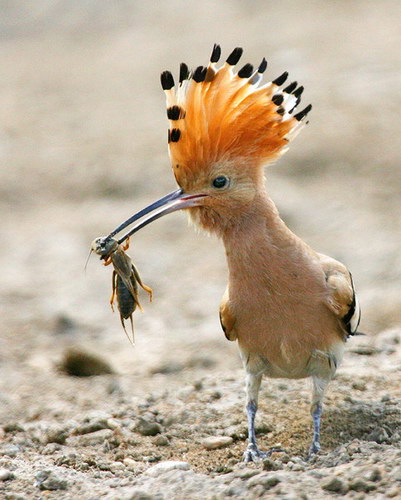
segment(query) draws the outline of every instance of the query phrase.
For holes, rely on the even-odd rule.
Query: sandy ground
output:
[[[0,292],[1,322],[0,351],[0,497],[10,499],[113,499],[328,498],[345,494],[349,498],[396,498],[401,489],[400,402],[401,348],[401,256],[399,139],[400,69],[398,49],[400,8],[399,1],[314,1],[130,2],[45,0],[0,3],[0,205],[3,235]],[[129,252],[156,295],[153,303],[135,316],[136,346],[131,348],[108,304],[111,274],[92,257],[85,274],[83,270],[91,239],[107,232],[138,209],[175,188],[167,157],[164,97],[159,86],[160,70],[177,68],[182,59],[192,66],[206,63],[214,41],[222,44],[224,54],[239,44],[245,48],[245,59],[255,63],[266,55],[271,78],[286,70],[306,87],[304,101],[314,103],[311,122],[283,159],[266,172],[269,190],[287,224],[316,249],[340,259],[352,269],[364,313],[360,329],[369,335],[350,340],[344,362],[329,390],[323,422],[321,454],[309,463],[303,460],[310,438],[309,381],[264,381],[258,420],[260,446],[280,445],[286,452],[273,454],[271,461],[248,466],[241,463],[246,434],[242,370],[235,345],[226,341],[220,329],[217,310],[227,277],[222,244],[187,227],[185,215],[174,214],[141,231]],[[98,356],[109,364],[113,373],[85,378],[73,377],[60,370],[60,363],[71,347]],[[205,438],[221,436],[220,449],[206,450]]]

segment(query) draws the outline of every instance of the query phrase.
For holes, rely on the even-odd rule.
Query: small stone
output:
[[[74,437],[67,440],[70,442],[76,442],[82,446],[91,446],[95,445],[102,444],[113,436],[113,431],[110,429],[104,429],[98,431],[87,434]]]
[[[211,450],[223,448],[228,446],[232,444],[233,442],[233,438],[228,436],[216,436],[214,437],[210,437],[203,440],[202,443],[203,447],[209,450]]]
[[[378,487],[374,484],[366,481],[362,479],[355,479],[349,483],[349,489],[354,491],[363,492],[368,492],[376,489]]]
[[[386,394],[382,396],[381,401],[382,402],[390,402],[391,400],[391,396],[388,394]]]
[[[365,391],[367,387],[365,382],[361,381],[357,381],[352,383],[352,388],[361,391]]]
[[[58,426],[54,426],[47,429],[46,434],[46,443],[51,443],[64,444],[68,436],[68,433],[62,427]]]
[[[120,429],[121,426],[120,425],[119,421],[113,418],[108,418],[106,422],[108,428],[113,430]]]
[[[356,453],[360,453],[361,449],[360,448],[360,442],[357,440],[353,440],[347,447],[347,452],[351,455],[352,455]]]
[[[128,457],[123,460],[123,464],[129,469],[132,471],[134,471],[138,466],[138,461],[135,460],[131,458]]]
[[[296,472],[297,471],[304,471],[306,467],[301,464],[294,464],[291,470]]]
[[[167,437],[163,435],[158,435],[154,440],[154,444],[157,446],[168,446],[170,443]]]
[[[362,477],[368,481],[375,482],[382,480],[382,474],[381,470],[377,467],[372,467],[372,468],[365,470]]]
[[[260,473],[250,479],[247,486],[251,487],[260,485],[264,487],[264,489],[269,489],[275,486],[279,483],[281,482],[281,480],[278,475],[274,474]]]
[[[389,498],[394,498],[398,496],[399,494],[399,487],[396,486],[387,491],[386,496]]]
[[[19,446],[14,445],[10,444],[8,444],[1,447],[0,448],[0,456],[4,456],[5,455],[11,457],[15,457],[20,451],[20,450]]]
[[[3,429],[5,433],[22,432],[25,430],[18,422],[9,422],[3,426]]]
[[[348,491],[348,487],[346,483],[340,478],[336,476],[331,476],[329,477],[324,479],[320,484],[321,488],[327,491],[335,492],[340,493],[345,493]]]
[[[55,475],[55,473],[49,470],[43,470],[36,473],[35,477],[37,482],[37,486],[38,486],[40,490],[67,490],[67,481],[62,479]]]
[[[135,431],[144,436],[154,436],[161,433],[163,430],[162,426],[159,423],[155,422],[150,422],[144,418],[140,418],[137,424],[134,429]]]
[[[153,476],[155,477],[166,472],[176,469],[186,471],[190,470],[190,465],[188,462],[176,461],[163,461],[151,467],[145,471],[145,475]]]
[[[372,432],[368,434],[367,439],[367,440],[372,441],[374,441],[380,444],[389,440],[389,436],[387,432],[384,428],[377,427],[379,428],[375,428]]]
[[[15,477],[14,473],[7,469],[0,469],[0,481],[6,481],[14,479]]]
[[[244,468],[246,469],[241,469],[239,470],[234,473],[235,477],[237,477],[244,480],[250,479],[252,477],[260,473],[258,469]]]
[[[227,427],[224,431],[224,435],[230,436],[231,437],[235,440],[242,440],[246,439],[248,432],[247,427],[244,425],[234,425]]]
[[[275,461],[269,458],[265,458],[264,460],[263,458],[263,470],[266,471],[274,471],[278,470],[283,467],[281,466]]]
[[[101,430],[109,428],[108,421],[107,419],[95,419],[91,421],[83,424],[74,429],[74,434],[82,435],[92,433]]]

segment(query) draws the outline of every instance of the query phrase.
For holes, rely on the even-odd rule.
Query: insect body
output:
[[[120,314],[121,323],[126,333],[124,320],[130,319],[132,331],[133,334],[133,326],[132,315],[137,306],[142,310],[139,300],[138,293],[138,283],[149,295],[151,301],[152,299],[152,289],[143,283],[137,270],[130,258],[125,252],[129,246],[129,241],[123,247],[114,238],[101,237],[95,239],[92,243],[91,248],[95,253],[101,256],[105,266],[112,264],[114,268],[112,278],[112,295],[110,299],[111,306],[114,312],[114,303],[117,299],[117,304]]]

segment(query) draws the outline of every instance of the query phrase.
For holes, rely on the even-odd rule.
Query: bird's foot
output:
[[[319,453],[320,449],[320,445],[319,441],[313,441],[310,447],[307,455],[305,459],[307,461],[314,457],[315,455]]]
[[[284,452],[285,450],[279,448],[272,448],[265,452],[259,450],[256,444],[249,444],[243,455],[244,462],[248,463],[249,462],[256,462],[268,458],[275,452]]]

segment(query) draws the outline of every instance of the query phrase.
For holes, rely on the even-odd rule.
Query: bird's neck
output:
[[[297,248],[300,240],[291,232],[282,220],[274,203],[269,197],[265,191],[261,191],[257,195],[251,207],[239,217],[237,223],[232,225],[223,235],[223,241],[225,246],[230,277],[230,281],[235,281],[240,284],[242,280],[265,280],[267,276],[272,276],[286,264],[283,260],[291,260],[292,254],[297,252]]]

